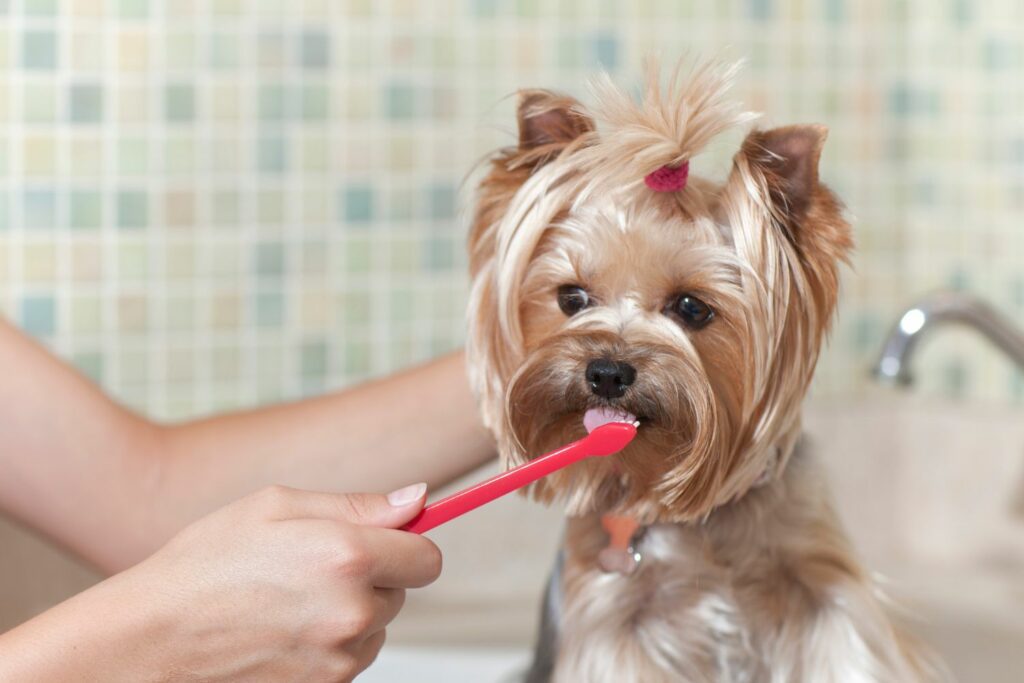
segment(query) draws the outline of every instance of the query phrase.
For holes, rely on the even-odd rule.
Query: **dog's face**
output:
[[[468,357],[486,420],[508,465],[582,437],[584,415],[632,414],[642,423],[635,439],[620,455],[586,460],[535,485],[533,493],[542,500],[562,499],[571,514],[614,511],[634,515],[646,522],[690,520],[744,493],[759,479],[782,468],[799,428],[799,409],[835,304],[838,265],[851,243],[834,197],[817,182],[817,163],[825,130],[811,126],[750,133],[736,156],[730,176],[722,185],[692,177],[680,192],[657,192],[644,185],[644,176],[662,165],[687,161],[708,138],[738,120],[719,97],[726,84],[707,68],[687,86],[673,86],[665,96],[650,87],[644,102],[634,105],[606,84],[601,94],[610,131],[600,131],[576,101],[537,90],[522,94],[519,111],[520,145],[499,155],[483,184],[470,244],[473,278]]]

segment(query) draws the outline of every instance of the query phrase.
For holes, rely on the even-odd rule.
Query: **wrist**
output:
[[[0,636],[0,680],[36,681],[67,680],[139,681],[164,680],[175,670],[162,638],[171,628],[172,619],[163,599],[154,599],[130,571],[110,578],[56,606],[31,620]]]

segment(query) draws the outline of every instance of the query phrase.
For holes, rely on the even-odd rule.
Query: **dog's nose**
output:
[[[627,363],[613,361],[609,359],[597,359],[589,362],[587,366],[585,376],[593,393],[607,399],[612,399],[622,397],[627,389],[636,379],[636,369]]]

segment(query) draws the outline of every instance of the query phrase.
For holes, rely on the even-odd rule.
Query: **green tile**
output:
[[[212,202],[212,218],[215,225],[224,226],[231,226],[239,224],[240,220],[240,197],[238,191],[218,191],[213,193]]]
[[[258,90],[258,104],[257,111],[259,119],[264,122],[282,122],[286,117],[287,101],[285,88],[282,84],[261,85]]]
[[[166,327],[170,330],[183,331],[194,330],[196,322],[195,306],[195,302],[192,298],[178,297],[170,297],[167,302],[165,311],[166,317]]]
[[[132,137],[119,137],[117,141],[117,169],[123,175],[135,175],[148,173],[149,169],[148,154],[148,145],[146,140]]]
[[[69,97],[69,111],[71,123],[99,123],[103,116],[103,93],[101,87],[96,84],[77,84],[71,86]]]
[[[329,116],[329,92],[326,87],[318,85],[307,85],[303,87],[301,95],[301,109],[303,119],[307,121],[325,121]]]
[[[366,342],[358,341],[354,341],[346,345],[344,352],[344,370],[346,374],[355,375],[364,375],[370,372],[372,368],[372,358],[370,345]]]
[[[21,302],[20,313],[20,327],[29,334],[38,337],[52,335],[56,330],[56,304],[52,295],[30,295],[24,297]]]
[[[257,221],[261,224],[266,225],[279,224],[284,221],[284,212],[285,202],[283,192],[279,190],[267,189],[262,189],[257,196]]]
[[[71,302],[71,330],[76,333],[96,333],[102,329],[102,305],[98,296],[79,296],[73,298]]]
[[[27,123],[54,123],[57,119],[57,89],[53,83],[28,83],[23,90],[23,120]]]
[[[393,120],[410,120],[416,115],[416,103],[415,92],[409,84],[389,84],[385,91],[385,111],[388,117]]]
[[[57,0],[24,0],[24,10],[26,15],[31,16],[55,16],[57,8]]]
[[[237,67],[241,64],[240,51],[240,39],[237,33],[216,32],[211,35],[208,49],[210,65],[216,69],[228,69]]]
[[[99,191],[85,190],[76,190],[71,192],[69,203],[69,224],[72,229],[99,229],[102,224],[102,197]]]
[[[424,258],[424,265],[427,269],[435,271],[452,269],[455,263],[454,256],[454,245],[451,239],[436,237],[428,240],[425,245]]]
[[[191,122],[195,117],[195,87],[188,84],[171,84],[166,87],[165,94],[165,117],[170,122]]]
[[[390,295],[390,317],[393,322],[409,322],[416,320],[416,292],[409,288],[395,288]]]
[[[278,135],[265,135],[258,140],[257,155],[258,167],[261,172],[268,173],[281,173],[285,171],[287,166],[287,149],[285,139]]]
[[[330,56],[330,39],[326,32],[318,30],[312,30],[302,33],[300,46],[302,67],[309,69],[323,69],[329,66]]]
[[[96,384],[102,384],[104,377],[104,355],[100,352],[95,351],[91,352],[79,352],[72,355],[71,361],[76,369]]]
[[[348,240],[344,246],[344,265],[346,272],[355,273],[367,272],[371,270],[372,262],[372,256],[371,243],[367,240]]]
[[[145,18],[149,16],[149,0],[117,0],[117,10],[120,17],[127,18]]]
[[[390,246],[390,251],[389,266],[391,271],[401,273],[411,273],[415,272],[419,264],[420,257],[418,242],[412,239],[396,239]]]
[[[138,244],[127,244],[122,241],[117,247],[117,275],[124,280],[142,282],[148,280],[150,273],[148,252],[145,246]],[[145,306],[144,301],[140,306]]]
[[[328,370],[328,347],[326,342],[322,341],[304,343],[301,348],[301,374],[305,377],[317,377],[325,375]]]
[[[57,63],[57,42],[55,33],[51,31],[29,30],[24,33],[22,39],[22,65],[28,70],[51,70],[55,68]]]
[[[348,325],[360,325],[369,323],[371,319],[371,297],[369,292],[364,290],[350,290],[343,293],[340,300],[340,304],[341,308],[339,317]]]
[[[432,220],[439,221],[451,221],[455,216],[456,191],[454,185],[446,183],[433,185],[429,190],[429,216]]]
[[[33,229],[51,229],[55,227],[56,221],[56,194],[53,190],[29,189],[23,193],[23,222],[26,228]]]
[[[261,328],[276,327],[283,325],[285,317],[285,303],[282,293],[278,292],[260,292],[256,298],[256,325]]]
[[[285,272],[285,253],[282,243],[265,243],[256,246],[256,271],[259,276],[265,278],[279,278],[283,276]]]
[[[144,191],[119,191],[117,195],[117,223],[119,228],[141,228],[148,225],[148,200]]]

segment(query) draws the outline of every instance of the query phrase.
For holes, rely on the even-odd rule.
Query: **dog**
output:
[[[840,269],[852,250],[851,230],[838,198],[818,179],[818,161],[828,131],[818,124],[761,129],[727,97],[737,67],[713,63],[678,68],[664,80],[651,62],[641,96],[635,99],[604,75],[594,82],[592,111],[570,96],[540,89],[518,93],[518,144],[494,154],[478,187],[468,245],[471,276],[467,362],[485,422],[507,467],[584,436],[584,422],[639,421],[637,436],[621,454],[580,462],[531,486],[534,499],[564,506],[568,518],[563,549],[549,592],[538,652],[527,678],[531,683],[716,682],[906,682],[930,680],[936,675],[929,656],[894,625],[878,587],[856,558],[829,501],[813,459],[800,448],[801,406],[836,309]],[[724,182],[689,174],[691,161],[713,140],[730,130],[747,131]]]

